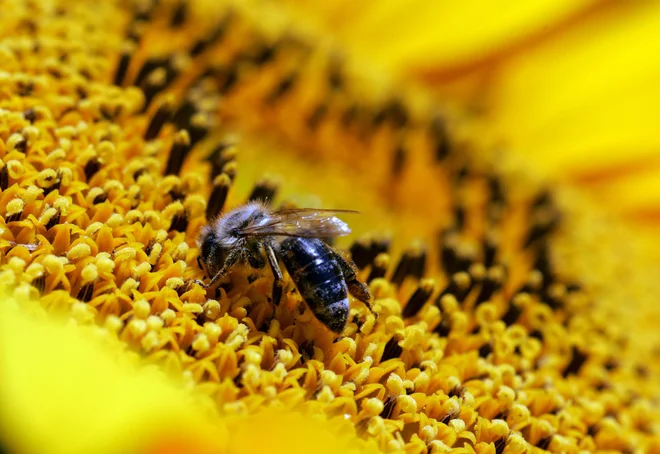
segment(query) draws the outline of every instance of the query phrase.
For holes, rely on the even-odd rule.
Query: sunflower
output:
[[[520,157],[518,150],[534,145],[531,123],[511,135],[508,109],[525,112],[525,105],[506,102],[530,57],[496,53],[507,65],[496,82],[474,83],[486,63],[465,69],[465,81],[432,92],[424,85],[448,77],[440,57],[473,58],[480,39],[517,24],[531,42],[532,29],[592,14],[608,15],[590,2],[524,10],[471,36],[461,54],[438,51],[426,66],[412,58],[426,53],[436,34],[421,26],[405,50],[383,47],[369,55],[380,22],[413,15],[414,8],[355,6],[372,24],[361,28],[368,41],[351,38],[335,24],[350,23],[345,9],[314,10],[302,4],[274,5],[268,2],[146,1],[11,2],[0,20],[0,281],[3,287],[1,357],[6,380],[0,395],[0,443],[10,452],[308,452],[502,452],[658,451],[657,335],[653,252],[644,238],[601,211],[589,195]],[[332,243],[372,294],[368,305],[351,297],[346,326],[337,335],[317,319],[285,269],[279,305],[273,303],[273,274],[239,263],[212,289],[199,284],[210,280],[197,239],[203,226],[248,201],[259,200],[274,210],[294,207],[356,209],[361,215],[345,214],[355,236]],[[494,48],[509,48],[519,37],[501,34]]]

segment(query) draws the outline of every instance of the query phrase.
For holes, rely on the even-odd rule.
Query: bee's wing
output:
[[[277,210],[270,213],[269,219],[266,223],[259,225],[249,225],[241,230],[240,234],[246,236],[267,236],[314,237],[326,238],[346,235],[350,233],[350,229],[346,223],[338,218],[333,214],[344,213],[358,213],[352,210],[336,210],[301,208]]]

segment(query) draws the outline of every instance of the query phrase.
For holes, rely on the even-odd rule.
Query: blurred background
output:
[[[491,133],[512,159],[531,166],[538,175],[583,188],[610,212],[636,223],[637,227],[653,229],[660,221],[660,137],[657,133],[657,106],[660,100],[660,88],[657,83],[660,71],[658,27],[660,23],[660,3],[651,1],[582,0],[537,0],[503,5],[481,0],[458,2],[371,2],[367,1],[318,3],[304,0],[285,0],[292,13],[312,29],[321,30],[360,58],[388,73],[430,87],[443,102],[454,102],[466,110]]]

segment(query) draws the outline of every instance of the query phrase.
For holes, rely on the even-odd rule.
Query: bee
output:
[[[207,283],[195,281],[204,288],[213,287],[236,264],[246,264],[257,270],[264,269],[268,265],[273,274],[272,300],[275,305],[280,303],[284,281],[279,261],[283,263],[301,295],[316,318],[332,331],[339,334],[346,327],[349,311],[348,293],[367,305],[370,298],[368,287],[358,281],[354,266],[320,238],[333,238],[351,233],[347,224],[334,215],[340,213],[356,213],[351,210],[327,210],[303,208],[284,209],[273,211],[260,202],[250,202],[223,215],[202,228],[198,240],[200,255],[198,260],[212,279]]]

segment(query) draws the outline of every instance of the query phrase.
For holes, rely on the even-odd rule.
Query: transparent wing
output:
[[[265,236],[318,237],[324,238],[348,235],[351,231],[346,223],[334,215],[341,213],[358,213],[352,210],[296,208],[272,211],[267,221],[261,224],[250,225],[240,231],[240,235],[249,236]]]

